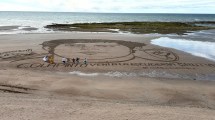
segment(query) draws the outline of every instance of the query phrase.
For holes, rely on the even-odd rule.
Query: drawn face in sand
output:
[[[109,43],[100,42],[96,43],[80,43],[62,44],[60,45],[55,48],[55,54],[60,56],[72,59],[73,58],[78,57],[84,59],[82,58],[87,58],[92,62],[103,62],[107,61],[109,62],[124,61],[128,60],[133,59],[134,56],[132,55],[131,51],[128,47],[115,43]]]
[[[49,53],[59,57],[65,57],[69,59],[75,58],[78,57],[83,59],[86,58],[92,62],[97,62],[95,63],[104,62],[123,62],[130,61],[136,58],[148,60],[152,61],[156,61],[169,62],[176,61],[178,60],[178,56],[174,53],[170,51],[162,49],[144,49],[145,44],[143,43],[132,42],[128,41],[110,40],[97,40],[81,39],[77,40],[75,39],[73,40],[54,40],[45,42],[42,44],[44,49],[48,51],[49,51]]]
[[[97,62],[95,63],[102,62],[122,62],[131,60],[135,58],[133,49],[137,46],[141,47],[145,45],[144,44],[131,42],[112,40],[53,40],[55,41],[50,41],[43,43],[43,48],[48,51],[49,51],[49,53],[53,54],[58,57],[64,57],[70,59],[78,57],[82,59],[86,58],[92,62]]]
[[[89,62],[94,63],[115,62],[127,62],[136,59],[141,59],[149,61],[171,62],[178,61],[179,57],[174,53],[166,49],[145,49],[145,45],[144,43],[140,43],[128,41],[116,40],[100,40],[96,39],[92,40],[88,39],[68,39],[66,40],[53,40],[42,43],[42,48],[48,52],[46,53],[37,53],[25,55],[20,56],[20,53],[16,52],[13,52],[13,56],[12,53],[8,58],[2,57],[0,56],[0,60],[7,60],[12,62],[16,62],[31,59],[36,59],[40,58],[41,61],[41,58],[45,55],[49,54],[54,56],[55,60],[54,62],[61,62],[61,58],[63,57],[68,58],[69,62],[73,58],[79,58],[82,60],[85,58],[87,58]],[[6,55],[4,54],[6,53],[11,53],[9,52],[4,52],[4,53],[0,53],[0,55]]]

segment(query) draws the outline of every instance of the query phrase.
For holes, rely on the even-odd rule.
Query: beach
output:
[[[198,120],[202,119],[209,120],[215,119],[215,96],[214,79],[215,65],[214,61],[172,48],[161,47],[150,42],[161,37],[161,36],[141,34],[123,34],[96,32],[71,32],[69,33],[45,33],[1,35],[0,40],[0,103],[2,107],[0,111],[2,120],[23,119],[57,119],[116,119],[123,120],[130,119],[134,120],[145,119],[180,119],[187,120],[193,119]],[[54,55],[54,63],[50,64],[42,60],[45,55]],[[79,63],[74,63],[70,60],[77,57],[81,58]],[[69,62],[65,64],[61,62],[62,57],[68,58]],[[87,65],[82,61],[87,58]]]

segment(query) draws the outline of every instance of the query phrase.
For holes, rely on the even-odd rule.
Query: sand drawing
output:
[[[8,60],[12,62],[16,62],[24,60],[42,58],[43,56],[48,54],[53,56],[54,58],[56,57],[60,57],[60,58],[64,57],[68,59],[68,61],[72,61],[72,57],[77,57],[81,58],[85,57],[92,63],[102,63],[111,62],[115,63],[132,61],[133,60],[139,58],[137,59],[142,59],[150,61],[170,62],[174,62],[179,60],[179,56],[176,54],[166,49],[144,49],[145,44],[143,43],[132,42],[128,41],[116,40],[101,40],[93,39],[95,40],[87,39],[67,39],[65,40],[55,40],[47,41],[42,43],[42,49],[43,49],[48,52],[46,53],[40,53],[42,54],[33,53],[33,49],[21,50],[11,51],[0,53],[0,58],[2,58],[2,60]],[[138,52],[141,54],[136,54]]]
[[[169,50],[165,49],[141,49],[143,50],[139,50],[149,55],[150,57],[145,58],[147,57],[136,56],[139,58],[140,58],[152,61],[168,62],[174,62],[179,61],[179,56],[175,53]]]
[[[29,60],[36,60],[36,62],[27,62],[18,64],[16,68],[74,68],[78,67],[82,68],[87,67],[109,67],[113,66],[118,67],[122,66],[131,67],[138,67],[144,69],[195,69],[203,66],[207,67],[214,68],[215,66],[214,64],[188,63],[179,61],[179,56],[175,53],[168,49],[164,48],[155,48],[147,49],[145,44],[143,43],[134,42],[118,40],[105,40],[93,39],[95,40],[87,39],[68,39],[64,40],[55,40],[47,41],[42,43],[42,49],[46,51],[46,53],[37,54],[39,53],[34,53],[32,49],[11,51],[0,53],[0,60],[6,60],[12,62],[19,62]],[[90,61],[86,64],[82,63],[84,62],[74,63],[71,60],[75,57],[81,58],[82,62],[85,57]],[[42,58],[47,55],[51,56],[51,62],[46,63],[42,62]],[[69,61],[65,64],[62,64],[61,61],[56,61],[55,58],[65,58]],[[137,58],[139,62],[134,62]]]
[[[49,53],[59,57],[65,57],[69,59],[72,59],[72,55],[80,55],[80,57],[87,56],[91,62],[95,63],[114,62],[127,62],[135,59],[136,58],[142,59],[150,61],[170,62],[174,62],[179,60],[179,56],[171,51],[166,49],[144,49],[145,44],[143,43],[132,42],[128,41],[114,40],[101,40],[79,39],[75,39],[73,40],[56,40],[48,41],[43,43],[43,49],[49,52]],[[66,49],[66,51],[70,51],[69,55],[64,52],[59,52],[59,49]],[[142,52],[140,56],[135,54],[137,51]],[[120,51],[122,49],[125,51]]]
[[[71,57],[77,56],[81,58],[86,57],[87,57],[89,61],[96,63],[107,62],[122,62],[129,61],[135,59],[135,57],[133,53],[135,52],[134,49],[136,47],[141,47],[146,45],[142,43],[139,43],[133,42],[114,40],[99,40],[81,39],[76,39],[72,40],[54,40],[45,42],[42,44],[44,50],[48,51],[48,53],[53,54],[56,56],[61,57],[65,57],[69,59],[70,60],[73,58]],[[70,53],[60,52],[59,49],[65,49],[66,51],[70,51]],[[121,48],[127,50],[125,51],[120,51]]]
[[[17,68],[74,68],[78,67],[82,68],[87,67],[109,67],[113,66],[118,67],[122,66],[129,67],[138,67],[144,69],[195,69],[203,66],[213,68],[215,67],[215,64],[211,64],[189,63],[179,61],[179,56],[175,53],[168,49],[162,48],[155,48],[147,49],[145,44],[143,43],[134,42],[118,40],[101,40],[93,39],[95,40],[87,39],[68,39],[64,40],[55,40],[47,41],[42,43],[42,49],[46,51],[46,53],[34,53],[32,49],[11,51],[0,53],[1,61],[19,62],[23,61],[28,61],[23,63],[17,64]],[[81,58],[81,62],[85,58],[89,59],[87,65],[82,62],[74,64],[71,60],[75,57]],[[51,56],[51,60],[48,64],[43,62],[42,58],[47,55]],[[57,58],[65,58],[69,61],[65,64],[62,64],[61,61],[56,61]],[[29,60],[35,60],[35,62],[28,62]],[[139,62],[134,62],[137,58]]]
[[[25,50],[21,50],[9,51],[0,53],[0,58],[4,59],[17,57],[20,56],[31,55],[32,53],[32,49],[27,49]]]

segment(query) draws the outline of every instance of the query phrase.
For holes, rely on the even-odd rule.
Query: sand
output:
[[[179,119],[188,120],[192,119],[199,120],[206,119],[210,120],[215,119],[215,92],[213,76],[215,69],[214,62],[172,49],[151,45],[149,40],[156,38],[143,35],[100,33],[78,33],[60,34],[40,34],[6,35],[0,36],[0,50],[1,56],[8,54],[9,58],[0,57],[0,102],[1,106],[0,115],[2,120],[19,119],[21,120],[26,119],[52,119],[56,120],[61,119],[112,119],[123,120],[130,119],[134,120],[145,119]],[[65,65],[61,63],[61,58],[64,57],[70,59],[74,57],[81,57],[81,62],[77,65],[70,62]],[[50,64],[42,62],[42,56],[54,54],[55,64]],[[82,59],[88,57],[88,65],[83,64]],[[32,53],[24,52],[24,51],[32,48]]]

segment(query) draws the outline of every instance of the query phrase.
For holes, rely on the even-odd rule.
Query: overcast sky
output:
[[[101,12],[122,13],[211,13],[215,14],[215,0],[0,0],[0,11],[47,11],[68,12]]]

